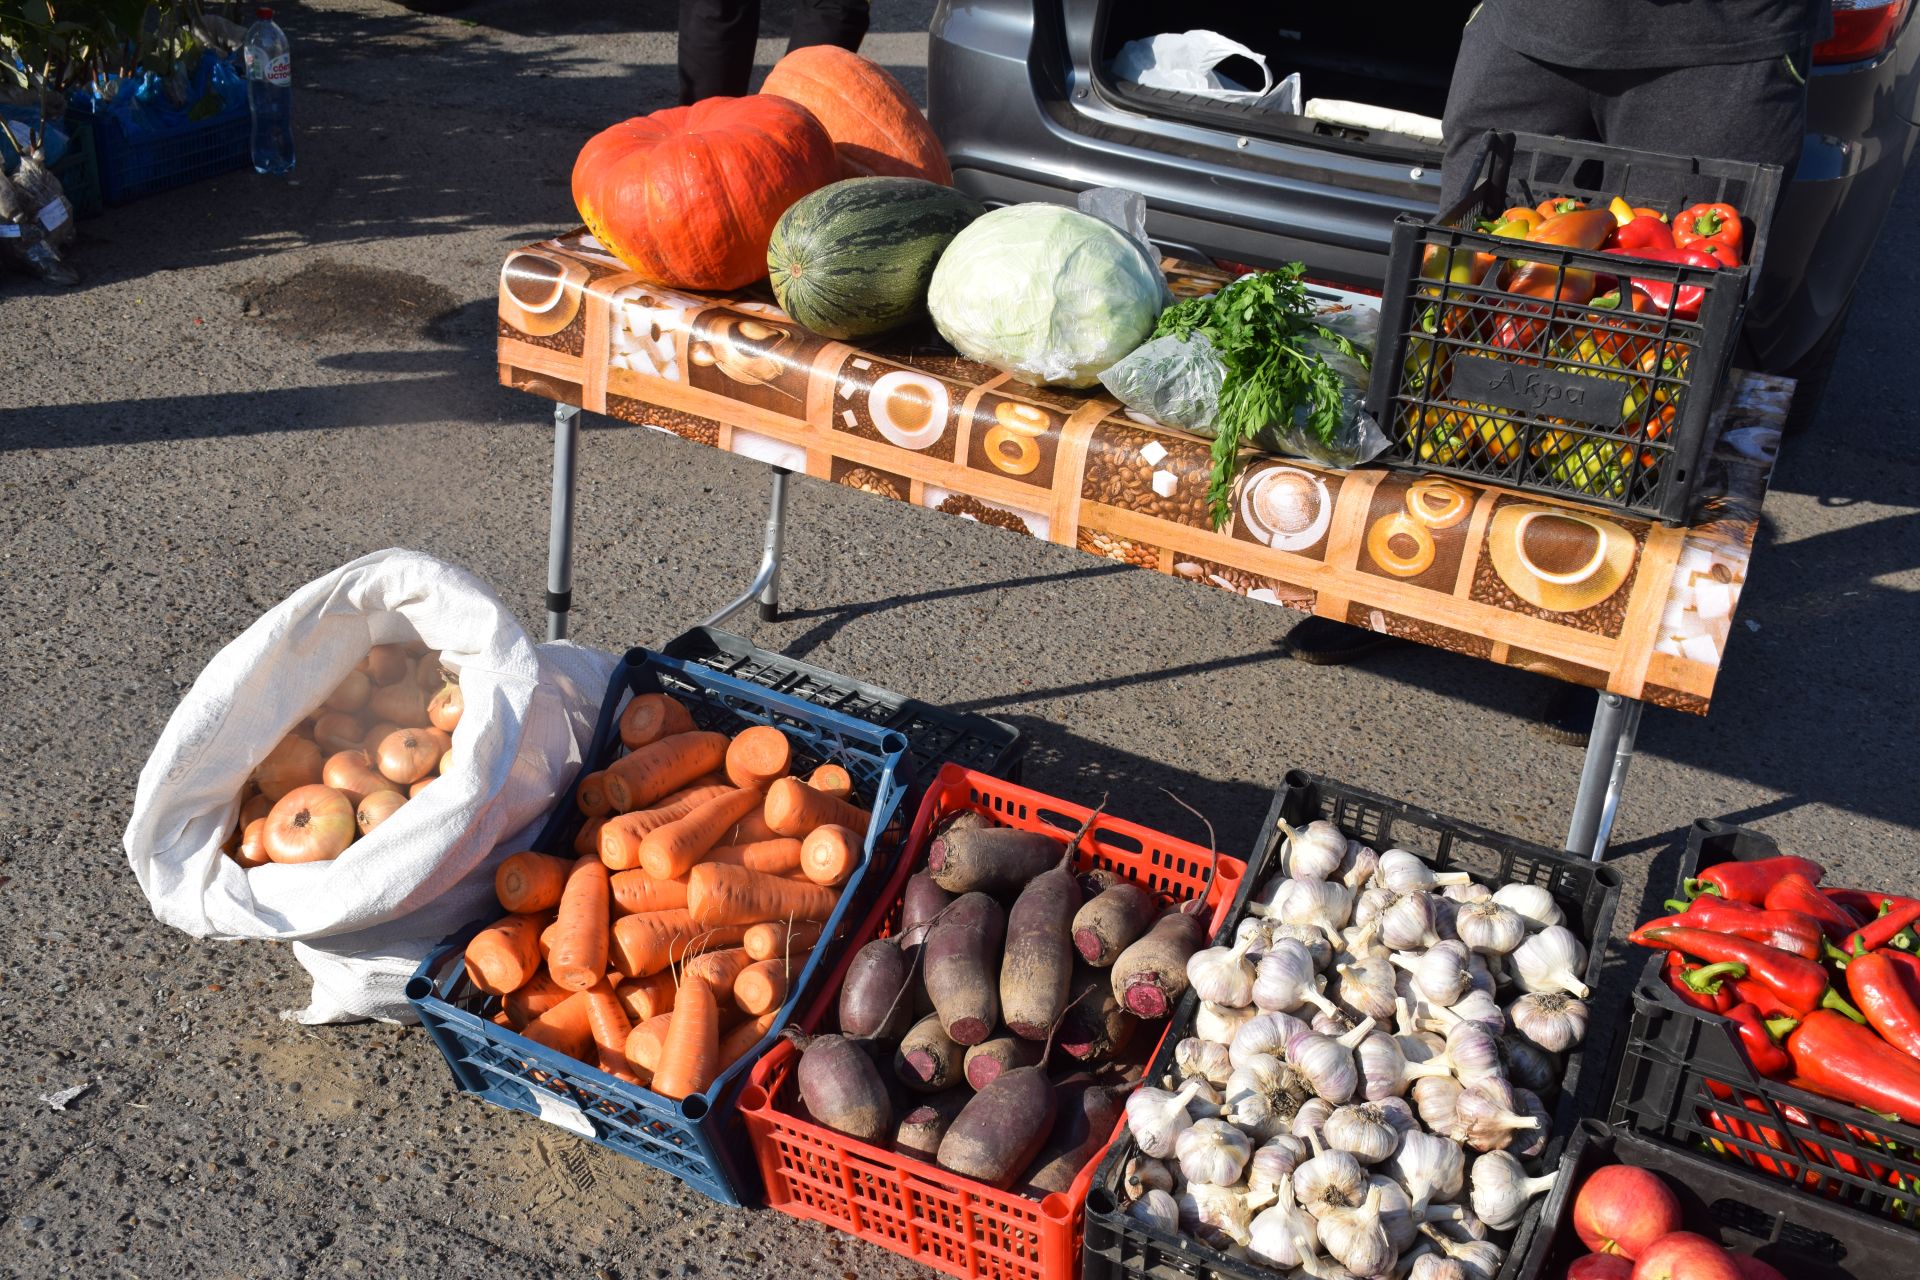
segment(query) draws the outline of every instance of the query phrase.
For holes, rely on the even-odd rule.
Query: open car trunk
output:
[[[1295,141],[1309,139],[1339,150],[1432,163],[1440,154],[1437,143],[1403,134],[1347,127],[1285,114],[1250,103],[1226,102],[1119,81],[1112,72],[1113,59],[1125,43],[1174,30],[1215,30],[1264,55],[1276,84],[1294,71],[1301,75],[1301,101],[1338,100],[1441,118],[1470,0],[1433,0],[1423,5],[1393,6],[1253,2],[1246,0],[1188,0],[1177,6],[1150,0],[1100,0],[1095,32],[1101,90],[1136,111],[1252,135]],[[1221,64],[1218,73],[1252,90],[1260,86],[1259,67],[1240,57]]]

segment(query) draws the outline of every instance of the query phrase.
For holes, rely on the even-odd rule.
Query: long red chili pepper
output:
[[[1797,1017],[1820,1008],[1836,1009],[1852,1017],[1860,1017],[1830,986],[1826,972],[1817,962],[1753,941],[1696,928],[1672,927],[1637,931],[1633,939],[1643,945],[1681,951],[1694,958],[1712,963],[1734,961],[1747,965],[1750,978],[1770,988]]]
[[[1818,924],[1810,918],[1792,913],[1766,911],[1704,895],[1696,900],[1681,914],[1657,918],[1641,926],[1629,940],[1639,942],[1639,934],[1654,928],[1672,927],[1701,928],[1751,940],[1809,959],[1818,959],[1822,953],[1823,936]]]
[[[1906,1123],[1920,1122],[1920,1062],[1882,1040],[1876,1032],[1828,1010],[1814,1010],[1787,1039],[1787,1050],[1792,1060],[1796,1079],[1815,1093],[1893,1116]]]
[[[1857,914],[1862,921],[1872,921],[1887,911],[1908,905],[1917,900],[1912,898],[1856,889],[1840,888],[1822,888],[1820,893]]]
[[[1765,1077],[1779,1080],[1790,1074],[1794,1065],[1792,1058],[1777,1042],[1777,1038],[1787,1036],[1798,1024],[1798,1020],[1790,1018],[1765,1018],[1757,1008],[1750,1004],[1740,1003],[1733,1006],[1724,1015],[1736,1025],[1742,1047],[1755,1070]]]
[[[1715,893],[1722,897],[1758,906],[1764,903],[1767,892],[1783,877],[1798,872],[1817,884],[1824,874],[1824,867],[1808,859],[1786,854],[1752,861],[1721,863],[1706,869],[1684,883],[1683,890],[1690,898],[1706,892]]]
[[[1684,1003],[1709,1013],[1723,1014],[1736,1003],[1729,979],[1745,976],[1745,965],[1733,964],[1717,965],[1694,969],[1688,968],[1685,957],[1678,951],[1669,951],[1663,966],[1663,975],[1668,986]]]
[[[1869,1025],[1890,1044],[1916,1059],[1920,1059],[1920,984],[1909,983],[1910,972],[1882,952],[1870,952],[1853,960],[1846,970],[1847,985],[1855,1003],[1865,1015]]]
[[[1741,978],[1728,983],[1734,1002],[1751,1004],[1767,1019],[1797,1016],[1771,989],[1753,979]]]
[[[1898,934],[1920,919],[1920,901],[1907,906],[1893,909],[1870,923],[1859,928],[1839,942],[1839,948],[1850,962],[1857,957],[1886,946]]]
[[[1861,926],[1862,920],[1821,893],[1811,880],[1796,872],[1783,877],[1768,891],[1763,904],[1768,911],[1792,912],[1807,916],[1819,924],[1822,932],[1828,939],[1836,943]]]

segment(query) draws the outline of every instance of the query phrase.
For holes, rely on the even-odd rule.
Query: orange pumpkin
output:
[[[770,70],[760,92],[793,100],[808,108],[825,128],[839,152],[843,176],[910,176],[950,186],[953,178],[946,156],[926,119],[901,84],[880,66],[853,52],[828,44],[792,49]]]
[[[767,244],[775,222],[795,200],[840,178],[833,141],[804,106],[777,96],[752,96],[743,98],[717,97],[627,120],[596,135],[582,148],[573,170],[572,189],[578,210],[595,239],[638,274],[658,284],[708,290],[739,288],[767,275]]]

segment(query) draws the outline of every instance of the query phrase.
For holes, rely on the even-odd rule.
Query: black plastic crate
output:
[[[946,762],[1011,781],[1019,781],[1022,759],[1027,745],[1020,731],[1010,724],[981,715],[953,711],[855,680],[790,657],[756,647],[743,638],[721,629],[702,626],[682,634],[662,647],[666,654],[903,734],[909,744],[904,777],[914,797],[922,793]]]
[[[1664,155],[1528,134],[1493,133],[1473,166],[1478,179],[1463,200],[1431,221],[1403,213],[1394,225],[1369,402],[1392,445],[1377,461],[1397,468],[1453,474],[1672,523],[1687,521],[1702,459],[1710,447],[1709,427],[1759,268],[1782,173],[1776,166]],[[1735,206],[1754,235],[1742,267],[1711,269],[1616,257],[1601,251],[1543,246],[1483,233],[1475,224],[1510,208],[1565,195],[1603,210],[1615,194],[1638,206],[1657,199],[1669,215],[1693,203],[1722,200]],[[1629,279],[1668,289],[1669,299],[1659,310],[1634,311],[1626,299]],[[1497,283],[1508,261],[1523,265],[1541,284],[1538,296],[1521,296]],[[1596,277],[1617,278],[1624,299],[1619,309],[1595,309]],[[1688,318],[1682,300],[1698,288],[1698,313]]]
[[[1887,1280],[1911,1273],[1912,1237],[1896,1226],[1862,1221],[1840,1207],[1797,1195],[1749,1174],[1619,1132],[1588,1119],[1576,1131],[1539,1215],[1523,1226],[1498,1280],[1559,1280],[1573,1261],[1587,1252],[1572,1225],[1572,1204],[1587,1176],[1601,1167],[1622,1162],[1660,1173],[1681,1202],[1684,1228],[1710,1237],[1737,1254],[1753,1256],[1795,1280]]]
[[[1778,856],[1781,851],[1775,839],[1763,833],[1715,819],[1699,818],[1691,824],[1676,876],[1674,897],[1685,898],[1684,887],[1687,881],[1696,877],[1700,868],[1731,861],[1755,861]]]
[[[1247,866],[1243,886],[1222,936],[1230,937],[1246,914],[1247,904],[1280,869],[1280,820],[1296,828],[1321,817],[1377,850],[1400,848],[1418,855],[1438,870],[1463,870],[1486,882],[1536,884],[1549,890],[1589,952],[1585,982],[1597,987],[1620,893],[1619,875],[1608,867],[1301,771],[1289,771],[1274,797]],[[1088,1192],[1083,1259],[1085,1280],[1127,1277],[1184,1277],[1270,1280],[1275,1272],[1252,1262],[1232,1259],[1188,1237],[1158,1231],[1129,1218],[1120,1204],[1119,1189],[1126,1162],[1137,1149],[1125,1134],[1107,1152]],[[1554,1133],[1543,1156],[1529,1163],[1535,1172],[1555,1166],[1580,1119],[1595,1112],[1604,1098],[1607,1028],[1591,1021],[1587,1040],[1567,1057],[1565,1075],[1553,1108]],[[1198,1009],[1197,997],[1187,992],[1145,1078],[1155,1080],[1170,1071],[1174,1049],[1191,1028]]]

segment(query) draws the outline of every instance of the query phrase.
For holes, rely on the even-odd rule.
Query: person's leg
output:
[[[1746,63],[1674,68],[1628,73],[1617,91],[1602,95],[1597,106],[1602,140],[1612,145],[1674,155],[1707,157],[1777,165],[1783,169],[1782,186],[1791,181],[1802,149],[1806,115],[1805,69],[1811,59],[1805,53]],[[1675,201],[1683,194],[1676,185],[1672,191],[1635,189],[1634,201],[1657,204]]]
[[[703,98],[715,96],[744,96],[748,91],[759,24],[760,0],[680,0],[678,20],[678,68],[681,105],[688,105]]]
[[[788,50],[813,45],[834,45],[856,53],[869,26],[870,12],[868,0],[796,0],[794,21]]]

